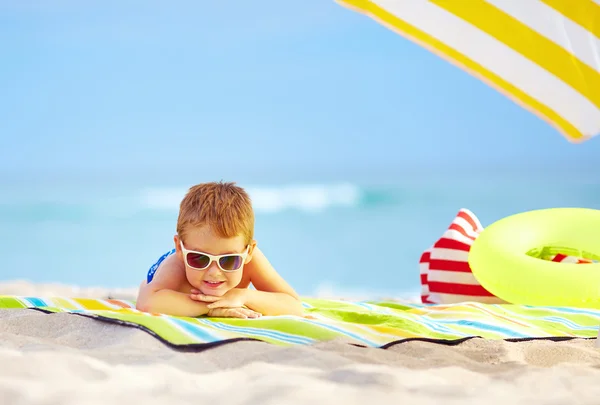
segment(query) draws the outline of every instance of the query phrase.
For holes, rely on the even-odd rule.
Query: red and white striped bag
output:
[[[424,251],[420,259],[420,273],[422,289],[421,294],[422,303],[433,304],[448,304],[469,301],[488,303],[506,303],[488,291],[479,283],[473,274],[468,263],[468,255],[473,242],[481,232],[483,228],[477,217],[469,209],[461,209],[441,238],[434,243],[432,247]],[[562,254],[556,254],[551,260],[556,262],[573,263],[589,263],[592,261]]]

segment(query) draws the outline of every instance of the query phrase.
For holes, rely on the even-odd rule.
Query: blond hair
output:
[[[191,228],[207,225],[219,236],[225,238],[231,238],[242,234],[247,244],[252,241],[254,232],[254,214],[250,198],[246,191],[232,182],[209,182],[199,184],[190,188],[181,202],[177,223],[177,232],[180,238],[184,238],[187,231]]]

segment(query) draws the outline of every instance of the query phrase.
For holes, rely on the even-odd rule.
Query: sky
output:
[[[513,170],[536,168],[587,172],[599,169],[600,137],[579,145],[571,144],[553,128],[465,72],[362,15],[327,0],[280,1],[274,0],[170,1],[0,1],[0,177],[95,176],[151,175],[166,177],[192,177],[200,173],[223,178],[251,177],[261,180],[352,176],[362,173],[382,174],[405,170],[423,171],[444,169]]]

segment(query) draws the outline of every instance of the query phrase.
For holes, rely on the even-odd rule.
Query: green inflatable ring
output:
[[[544,255],[562,253],[594,260],[600,259],[600,210],[580,208],[552,208],[516,214],[500,220],[485,228],[474,242],[471,248],[468,261],[474,275],[484,288],[508,303],[530,305],[600,308],[600,263],[579,264],[554,262],[542,259]]]

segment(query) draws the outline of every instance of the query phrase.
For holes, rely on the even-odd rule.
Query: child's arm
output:
[[[204,315],[221,317],[254,318],[261,315],[247,308],[231,308],[215,310],[208,309],[206,302],[199,302],[190,298],[189,292],[191,288],[185,277],[185,269],[174,255],[166,258],[160,265],[160,271],[156,272],[150,284],[143,282],[140,288],[136,305],[137,309],[145,312],[160,313],[176,316],[198,317]]]
[[[261,316],[253,310],[241,307],[237,308],[220,308],[208,309],[207,303],[195,301],[190,298],[189,294],[167,289],[154,291],[146,302],[147,306],[137,304],[137,309],[147,312],[168,314],[174,316],[198,317],[202,315],[207,315],[213,317],[255,318]]]
[[[205,304],[190,299],[188,294],[182,293],[182,288],[185,284],[185,273],[178,267],[176,255],[168,256],[160,265],[159,270],[156,272],[152,280],[149,284],[144,281],[140,287],[138,298],[136,304],[137,309],[145,312],[160,313],[177,316],[186,316],[195,317],[207,314],[209,310]]]
[[[246,306],[264,315],[292,315],[303,316],[303,308],[298,295],[294,289],[279,275],[263,253],[256,247],[253,253],[252,260],[247,264],[252,265],[251,279],[250,280],[256,290],[247,289]]]
[[[255,248],[253,253],[252,260],[247,264],[245,269],[250,275],[250,281],[257,290],[234,288],[221,297],[213,297],[200,294],[197,290],[192,290],[192,298],[209,303],[208,308],[236,307],[243,305],[263,315],[290,315],[303,316],[303,309],[298,295],[294,290],[276,271],[265,256],[259,249]]]
[[[159,313],[176,316],[196,317],[207,314],[209,310],[205,303],[194,301],[189,298],[189,294],[185,294],[180,292],[168,289],[162,289],[149,292],[146,299],[142,300],[136,304],[136,308],[145,312]]]
[[[154,293],[152,297],[152,301],[153,310],[147,312],[161,313],[176,316],[198,317],[202,315],[206,315],[210,317],[223,317],[244,318],[242,319],[259,317],[261,315],[250,309],[241,307],[235,308],[217,308],[211,309],[207,308],[207,303],[199,302],[190,299],[189,294],[182,293],[177,291],[163,289]]]
[[[246,306],[254,311],[255,311],[264,315],[287,315],[304,316],[301,302],[297,299],[285,293],[277,292],[271,292],[247,289],[245,292],[246,296]],[[213,308],[211,305],[209,308]]]

